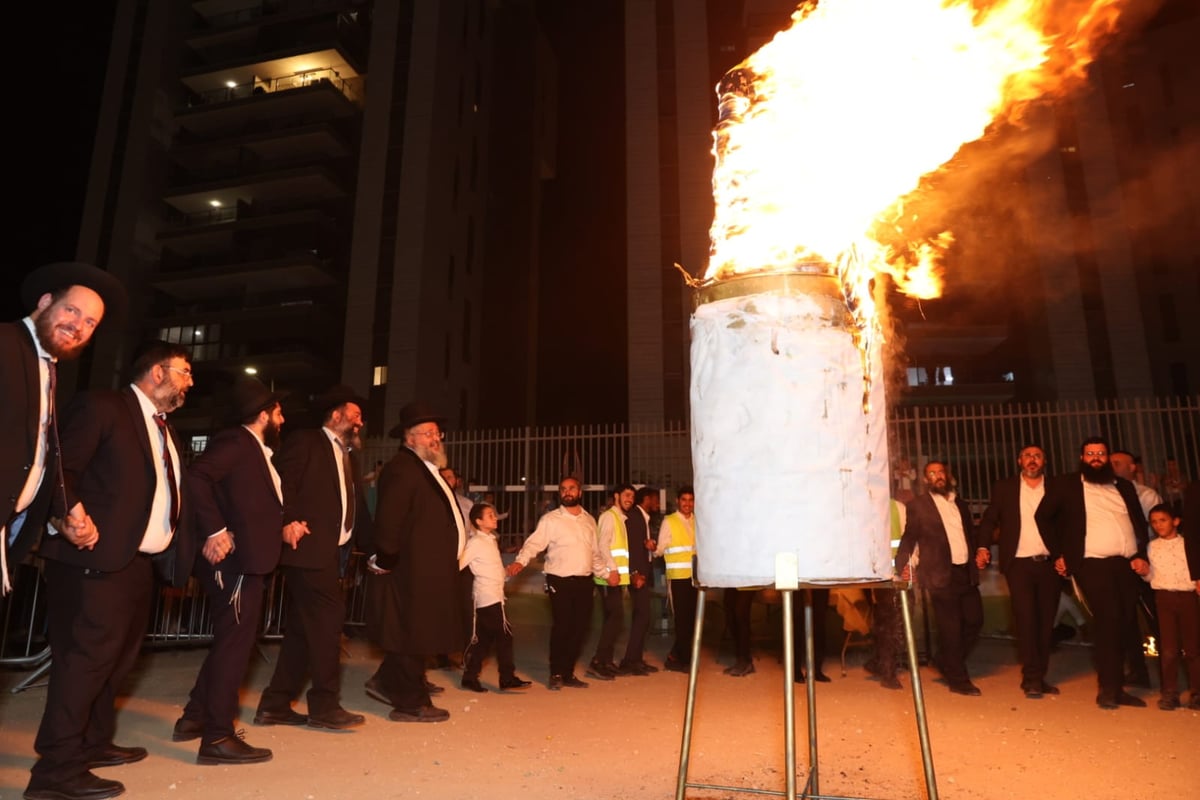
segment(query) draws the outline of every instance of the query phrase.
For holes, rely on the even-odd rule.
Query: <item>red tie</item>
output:
[[[169,447],[169,438],[168,425],[164,415],[155,414],[152,418],[161,431],[163,438],[162,446],[163,450],[163,457],[169,486],[170,498],[170,527],[172,532],[177,529],[179,518],[178,486]]]

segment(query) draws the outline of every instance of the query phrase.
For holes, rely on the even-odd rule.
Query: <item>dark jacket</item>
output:
[[[1019,474],[997,482],[993,488],[989,504],[981,518],[979,526],[979,546],[988,547],[992,541],[993,531],[999,530],[998,540],[999,550],[998,565],[1001,572],[1006,575],[1016,554],[1019,543],[1022,523],[1021,517],[1020,496],[1023,479]],[[1044,478],[1043,486],[1047,485],[1049,478]]]
[[[1181,530],[1185,543],[1185,552],[1191,579],[1195,581],[1200,581],[1200,480],[1193,480],[1186,488],[1184,497],[1183,520]]]
[[[1047,482],[1046,494],[1035,515],[1043,539],[1052,557],[1064,559],[1068,572],[1075,573],[1083,560],[1087,525],[1082,476],[1077,472],[1056,477]],[[1125,504],[1136,540],[1136,552],[1131,558],[1145,559],[1148,540],[1147,524],[1134,485],[1126,479],[1116,477],[1115,485]]]
[[[144,414],[131,387],[117,391],[95,391],[78,394],[61,415],[60,430],[67,510],[81,502],[99,530],[99,539],[93,550],[79,550],[60,535],[43,537],[40,552],[46,558],[107,573],[125,568],[135,557],[146,529],[156,488],[159,463],[152,450]],[[155,558],[160,575],[177,587],[186,584],[195,554],[195,544],[190,532],[187,471],[182,459],[184,448],[173,428],[168,429],[181,460],[177,479],[180,483],[180,523],[167,550]]]
[[[286,438],[273,460],[282,480],[284,504],[283,525],[299,520],[306,522],[310,533],[300,538],[296,550],[283,545],[280,564],[316,570],[339,560],[339,540],[343,524],[340,480],[333,447],[323,429],[295,431]],[[355,487],[356,507],[353,537],[357,541],[372,524],[359,468],[352,458],[352,477]]]
[[[14,512],[16,502],[24,487],[39,446],[39,425],[41,394],[41,381],[37,353],[33,339],[23,321],[0,324],[0,439],[3,443],[0,458],[0,526],[4,526]],[[57,484],[56,454],[52,451],[47,456],[46,471],[37,495],[27,510],[26,519],[8,557],[11,565],[17,564],[38,540],[48,514],[50,501]]]
[[[208,537],[226,528],[234,535],[234,549],[216,567],[226,574],[267,575],[275,569],[281,555],[283,508],[271,477],[265,455],[255,435],[241,425],[217,433],[189,469],[189,492],[192,504],[197,549],[201,549]],[[196,560],[199,568],[212,568],[204,558]]]
[[[453,652],[462,646],[464,610],[459,576],[457,519],[462,515],[457,503],[449,500],[435,476],[414,452],[404,447],[383,469],[379,479],[374,544],[377,565],[392,572],[370,578],[367,624],[370,637],[385,651],[413,655]]]
[[[907,565],[915,547],[920,546],[918,573],[921,585],[931,590],[945,588],[950,582],[952,562],[946,530],[931,494],[927,493],[915,498],[906,505],[907,512],[906,523],[896,555],[895,562],[897,574]],[[969,578],[972,585],[977,585],[980,579],[975,561],[978,537],[969,510],[964,501],[956,495],[955,504],[961,516],[968,553],[967,562]]]

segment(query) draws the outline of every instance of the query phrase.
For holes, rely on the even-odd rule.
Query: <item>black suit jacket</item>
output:
[[[227,528],[234,536],[234,550],[215,567],[226,574],[267,575],[276,568],[281,554],[283,507],[270,474],[268,463],[256,436],[244,427],[238,426],[218,433],[189,468],[189,492],[193,513],[197,550],[201,549],[209,536]],[[196,566],[201,569],[214,569],[205,559],[199,558]]]
[[[119,571],[135,558],[146,529],[157,484],[159,464],[152,449],[143,411],[131,387],[116,391],[95,391],[78,394],[61,415],[60,430],[67,510],[81,502],[99,530],[99,539],[93,550],[79,550],[60,535],[43,537],[40,553],[46,558],[103,572]],[[177,477],[180,483],[180,523],[167,550],[155,559],[161,575],[178,587],[186,584],[195,554],[195,545],[188,528],[187,470],[182,460]],[[168,428],[178,454],[185,451],[173,428]]]
[[[273,460],[282,480],[284,502],[283,525],[299,520],[307,522],[310,533],[301,538],[295,551],[289,546],[283,546],[280,564],[318,570],[338,561],[339,540],[343,524],[340,480],[334,451],[329,439],[322,429],[293,431],[283,443]],[[369,537],[371,518],[365,500],[365,493],[358,464],[352,459],[352,478],[355,486],[356,506],[354,538]]]
[[[1190,576],[1193,581],[1200,581],[1200,480],[1195,480],[1188,484],[1185,491],[1184,500],[1182,532],[1185,542],[1185,550]]]
[[[906,523],[896,555],[895,563],[897,574],[906,566],[916,546],[920,546],[919,565],[920,582],[927,588],[933,590],[944,588],[949,584],[952,564],[949,544],[946,530],[931,494],[927,493],[915,498],[906,505],[907,512]],[[971,584],[976,585],[980,581],[975,559],[978,538],[967,505],[956,495],[955,504],[962,518],[963,529],[968,551],[967,564]]]
[[[37,353],[33,339],[23,321],[0,324],[0,440],[3,444],[0,457],[0,526],[4,525],[14,512],[16,502],[24,487],[39,447],[41,384]],[[48,514],[50,501],[57,484],[56,454],[52,451],[47,454],[46,471],[37,495],[27,510],[27,515],[18,539],[13,544],[9,557],[10,564],[17,564],[37,541]]]
[[[416,655],[451,652],[462,646],[463,598],[458,589],[458,523],[461,513],[457,502],[452,502],[424,462],[406,446],[384,467],[379,478],[375,528],[374,553],[379,567],[391,570],[390,574],[371,577],[368,623],[371,636],[385,651]]]
[[[1048,480],[1045,496],[1035,515],[1043,539],[1053,558],[1062,557],[1069,572],[1075,573],[1083,560],[1087,523],[1082,479],[1080,473],[1074,472]],[[1128,480],[1116,477],[1115,485],[1125,504],[1137,543],[1137,551],[1131,558],[1145,559],[1148,541],[1147,524],[1134,485]]]
[[[1006,574],[1015,556],[1019,542],[1022,522],[1021,518],[1020,497],[1022,478],[1019,474],[997,482],[993,488],[989,504],[980,520],[978,543],[979,547],[987,547],[992,541],[993,533],[998,529],[999,558],[998,563],[1001,572]],[[1044,478],[1044,487],[1050,478]]]

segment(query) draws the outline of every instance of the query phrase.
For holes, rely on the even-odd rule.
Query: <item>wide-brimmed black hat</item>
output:
[[[287,391],[273,391],[256,378],[246,376],[237,380],[232,388],[230,406],[231,418],[238,422],[255,417],[261,412],[272,408],[287,396]]]
[[[339,384],[332,387],[313,399],[312,409],[319,414],[323,415],[333,409],[349,403],[357,404],[362,412],[366,412],[368,401],[362,397],[351,387]]]
[[[118,278],[111,273],[89,264],[78,262],[55,262],[38,267],[26,276],[21,287],[21,298],[26,310],[33,310],[43,295],[63,290],[75,285],[82,285],[96,292],[105,304],[105,320],[120,320],[124,318],[128,301],[126,290]]]
[[[400,411],[400,422],[389,431],[389,438],[403,438],[407,430],[420,424],[428,422],[436,422],[440,428],[444,428],[446,420],[444,416],[437,413],[428,405],[420,401],[415,400],[402,407]]]

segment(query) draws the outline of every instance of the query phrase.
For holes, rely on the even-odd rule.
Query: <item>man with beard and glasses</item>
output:
[[[1036,699],[1046,694],[1057,695],[1060,690],[1045,681],[1053,639],[1053,630],[1062,584],[1047,547],[1038,529],[1034,515],[1045,494],[1045,454],[1039,445],[1031,444],[1022,448],[1017,459],[1020,474],[998,481],[993,488],[989,504],[980,522],[979,554],[985,564],[991,560],[989,546],[994,532],[998,532],[999,566],[1008,586],[1012,609],[1018,656],[1022,669],[1021,689],[1027,698]]]
[[[307,725],[318,729],[343,730],[363,724],[365,718],[340,706],[340,651],[346,603],[339,578],[353,538],[369,539],[371,522],[358,466],[350,453],[361,446],[362,409],[367,403],[350,386],[336,385],[314,400],[313,410],[322,416],[322,429],[294,431],[284,442],[273,460],[282,482],[283,506],[283,546],[279,564],[287,587],[287,623],[272,679],[260,698],[254,721],[256,725]],[[291,706],[308,681],[307,716],[294,711]]]
[[[978,587],[983,558],[978,554],[976,531],[966,504],[956,495],[947,462],[933,459],[925,465],[924,476],[927,492],[907,503],[906,520],[895,562],[903,580],[911,580],[913,571],[908,563],[915,548],[919,546],[920,562],[917,579],[928,591],[937,630],[938,652],[935,661],[952,693],[970,696],[981,695],[980,689],[970,681],[966,666],[966,659],[977,640],[983,624],[982,600]]]
[[[1148,540],[1147,525],[1133,483],[1115,475],[1109,460],[1109,445],[1103,437],[1087,437],[1082,445],[1080,473],[1061,476],[1050,482],[1035,516],[1042,538],[1053,556],[1058,574],[1074,577],[1093,616],[1093,660],[1098,680],[1097,704],[1103,709],[1115,709],[1120,705],[1144,707],[1145,702],[1123,690],[1123,647],[1137,623],[1138,576],[1149,572],[1146,550]]]
[[[201,740],[196,761],[201,764],[241,764],[267,761],[273,756],[269,749],[248,746],[235,732],[240,689],[256,639],[267,578],[280,560],[283,507],[281,480],[270,459],[278,447],[284,416],[279,403],[286,394],[272,391],[255,378],[243,378],[233,386],[231,417],[240,424],[217,433],[189,469],[190,502],[194,510],[194,533],[206,563],[199,562],[196,574],[209,601],[214,638],[173,734],[173,741]]]
[[[55,498],[54,516],[66,515],[82,523],[74,526],[52,519],[56,532],[47,531],[38,550],[45,561],[48,637],[52,654],[46,705],[34,745],[39,757],[24,796],[32,800],[116,797],[125,790],[121,782],[101,779],[89,770],[137,762],[147,756],[146,748],[115,745],[116,699],[139,655],[155,595],[155,573],[174,586],[182,587],[188,579],[195,551],[189,528],[185,450],[165,416],[182,406],[193,381],[188,348],[158,341],[143,349],[133,363],[131,384],[120,390],[97,390],[78,394],[61,416],[61,464],[64,498]]]
[[[126,301],[124,288],[113,275],[88,264],[65,262],[45,265],[29,273],[21,286],[21,300],[31,313],[20,321],[0,324],[0,437],[5,442],[0,460],[0,595],[11,590],[8,564],[16,565],[36,543],[43,529],[54,490],[59,486],[54,387],[59,363],[78,358],[105,317],[119,318]],[[64,523],[82,531],[83,522],[69,518]]]
[[[369,582],[368,633],[385,654],[380,666],[366,684],[367,695],[393,706],[388,719],[399,722],[440,722],[449,718],[449,711],[433,706],[424,671],[427,656],[459,650],[464,645],[465,595],[459,564],[466,542],[468,526],[453,491],[438,472],[448,464],[443,445],[442,418],[421,402],[413,401],[401,408],[399,426],[405,444],[380,473],[373,553],[367,563],[372,574]]]
[[[552,618],[549,653],[549,689],[557,691],[564,687],[585,688],[589,685],[576,677],[574,670],[589,632],[592,614],[591,604],[593,577],[605,577],[609,586],[619,586],[620,572],[606,565],[598,543],[596,521],[581,505],[582,492],[579,479],[565,476],[560,482],[558,490],[559,506],[541,517],[535,530],[526,540],[513,563],[508,566],[507,575],[516,576],[537,554],[546,551],[544,569],[546,591],[550,599]]]

